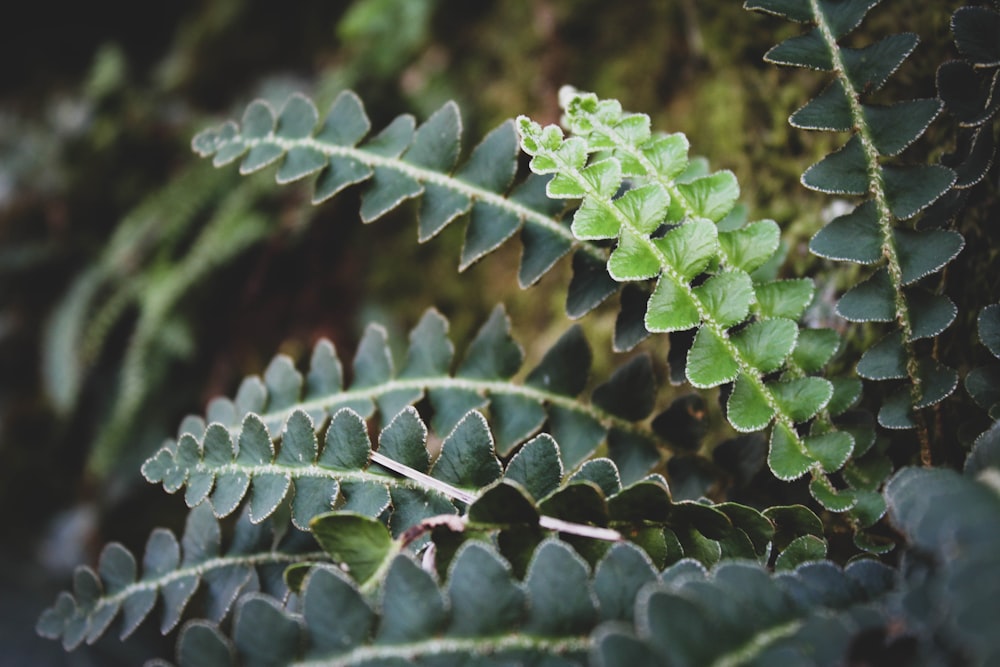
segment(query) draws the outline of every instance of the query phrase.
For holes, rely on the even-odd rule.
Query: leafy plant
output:
[[[1000,514],[997,424],[980,436],[959,473],[940,464],[955,450],[931,409],[953,394],[959,374],[940,361],[937,342],[958,312],[944,292],[945,268],[965,245],[961,233],[939,227],[950,189],[990,184],[980,149],[973,150],[981,177],[940,165],[901,166],[891,159],[922,136],[945,103],[929,98],[880,107],[868,102],[915,47],[915,35],[895,35],[861,49],[841,45],[878,0],[749,0],[745,6],[808,24],[811,30],[771,49],[768,61],[833,72],[834,82],[790,118],[797,128],[851,132],[846,145],[806,170],[801,182],[811,189],[865,199],[815,233],[809,248],[820,257],[878,267],[841,297],[837,311],[850,322],[891,322],[889,333],[853,359],[857,329],[809,326],[816,285],[808,276],[780,277],[783,232],[772,219],[748,222],[735,175],[691,156],[685,135],[654,133],[649,117],[569,86],[561,90],[562,127],[521,118],[501,124],[464,156],[459,108],[449,102],[418,126],[412,115],[399,116],[375,135],[359,97],[344,91],[324,117],[305,95],[294,95],[277,111],[264,101],[251,102],[241,118],[198,133],[191,146],[217,168],[238,162],[241,175],[268,169],[280,185],[311,177],[314,205],[360,184],[360,219],[371,223],[413,200],[421,243],[467,218],[460,271],[521,234],[520,287],[532,286],[572,252],[566,314],[578,319],[619,293],[613,344],[618,351],[669,344],[669,377],[701,391],[658,410],[657,369],[649,355],[635,354],[588,390],[593,355],[581,325],[571,326],[529,369],[503,307],[496,307],[457,361],[446,318],[430,309],[413,329],[398,371],[386,329],[372,324],[361,337],[348,372],[330,340],[317,342],[304,373],[284,354],[193,418],[141,466],[145,479],[183,497],[190,511],[182,540],[163,528],[150,535],[141,566],[123,545],[108,545],[94,569],[78,567],[73,584],[38,621],[37,631],[70,649],[99,640],[120,616],[123,638],[137,629],[162,598],[162,632],[176,628],[190,605],[204,618],[184,622],[176,639],[179,665],[306,664],[991,664],[1000,658],[993,623]],[[960,50],[984,71],[996,66],[964,9],[953,22]],[[701,420],[713,389],[736,438],[705,445]],[[998,398],[993,368],[967,374],[968,393],[995,421]],[[995,303],[979,311],[977,340],[998,357],[1000,324]],[[862,381],[836,369],[846,366],[868,381],[903,381],[901,391],[862,400]],[[105,274],[96,269],[63,314],[71,322]],[[233,249],[262,232],[262,222],[233,239]],[[221,552],[223,528],[236,515],[229,547]],[[191,269],[173,291],[190,285],[203,274]],[[983,112],[978,133],[990,135],[992,114]],[[518,176],[519,146],[531,173]],[[919,450],[902,432],[916,428]],[[972,9],[986,24],[995,11]],[[926,209],[925,225],[906,226]]]

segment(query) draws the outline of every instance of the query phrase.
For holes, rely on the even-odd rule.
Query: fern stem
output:
[[[592,642],[589,637],[537,637],[522,633],[503,636],[475,638],[440,637],[402,644],[360,646],[337,656],[293,663],[293,667],[344,667],[357,664],[373,664],[389,660],[414,661],[426,656],[452,655],[457,656],[495,657],[506,652],[519,652],[526,651],[558,655],[569,653],[585,653],[591,650]]]
[[[611,414],[594,405],[581,402],[576,398],[506,381],[469,379],[456,377],[397,378],[372,387],[348,389],[331,396],[323,396],[304,401],[279,411],[259,413],[260,418],[270,427],[279,427],[296,409],[311,412],[323,410],[333,413],[340,406],[356,404],[359,399],[375,399],[394,391],[451,389],[475,392],[479,394],[519,396],[538,402],[557,406],[573,412],[591,417],[604,426],[659,441],[659,437],[648,427]],[[228,427],[231,434],[238,435],[240,424]]]
[[[115,594],[100,598],[95,605],[94,610],[120,603],[131,596],[146,591],[156,591],[173,582],[194,575],[200,580],[208,571],[234,566],[256,566],[268,564],[318,562],[329,562],[329,555],[323,551],[307,552],[298,554],[271,551],[245,555],[229,555],[212,558],[197,564],[184,566],[166,573],[155,579],[142,579],[126,586]]]
[[[481,201],[502,209],[508,210],[526,223],[531,223],[565,239],[574,247],[582,250],[596,259],[607,261],[607,252],[597,246],[579,241],[567,228],[548,216],[509,199],[500,194],[463,181],[448,174],[444,174],[396,159],[370,153],[355,147],[328,144],[311,137],[295,140],[284,139],[272,134],[258,139],[244,139],[245,144],[250,148],[263,144],[277,145],[285,152],[297,147],[307,147],[320,152],[329,157],[335,156],[353,158],[372,168],[381,167],[400,172],[421,183],[428,182],[462,194],[474,201]]]
[[[893,234],[893,215],[889,205],[879,159],[879,152],[876,147],[860,101],[860,95],[850,79],[835,37],[817,0],[809,0],[817,25],[830,53],[834,71],[844,89],[849,104],[850,112],[865,158],[870,192],[878,212],[878,222],[882,240],[881,249],[887,264],[887,270],[894,293],[895,317],[903,335],[902,344],[907,356],[906,371],[911,384],[911,404],[917,404],[921,397],[921,383],[918,373],[917,360],[912,341],[913,331],[903,289],[902,269]],[[930,445],[926,425],[918,411],[914,410],[917,421],[918,435],[921,445],[921,458],[925,465],[930,465]]]

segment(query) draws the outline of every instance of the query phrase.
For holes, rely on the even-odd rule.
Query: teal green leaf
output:
[[[928,230],[920,232],[902,229],[897,229],[893,232],[904,285],[908,285],[939,270],[958,255],[964,247],[965,243],[961,234],[951,230]]]
[[[698,326],[701,321],[699,310],[690,290],[677,284],[669,276],[662,276],[657,283],[656,287],[649,299],[647,309],[644,317],[645,327],[651,332],[666,332],[687,330]]]
[[[598,458],[586,461],[571,477],[568,481],[587,481],[592,482],[598,486],[606,497],[610,497],[621,491],[622,483],[619,471],[614,462],[605,458]]]
[[[907,377],[907,371],[906,366],[907,356],[903,345],[902,332],[897,331],[889,334],[875,345],[868,349],[863,355],[857,366],[857,374],[863,378],[873,380],[902,379]]]
[[[360,209],[360,215],[363,223],[369,223],[378,219],[396,207],[405,200],[418,196],[423,193],[423,188],[417,180],[408,175],[386,167],[375,167],[369,188],[363,193]]]
[[[545,422],[547,415],[543,406],[531,398],[514,395],[495,394],[491,397],[489,405],[491,423],[495,440],[495,446],[499,455],[506,457],[519,444],[537,432]]]
[[[547,434],[542,434],[525,443],[509,462],[504,473],[504,477],[517,482],[527,490],[537,502],[558,488],[561,482],[563,471],[559,448],[554,439]]]
[[[311,646],[311,652],[315,655],[327,655],[344,653],[367,641],[373,627],[376,615],[360,593],[340,569],[329,566],[321,566],[312,570],[305,583],[305,591],[302,602],[302,610]]]
[[[880,155],[891,156],[899,154],[921,136],[940,112],[943,105],[939,99],[918,99],[899,102],[887,107],[879,106],[863,106],[863,113],[873,142]]]
[[[765,61],[779,65],[794,66],[823,71],[830,71],[833,67],[832,59],[829,48],[817,28],[808,33],[790,38],[771,48],[764,56]]]
[[[916,428],[917,424],[914,415],[910,392],[903,389],[888,396],[879,411],[877,418],[879,424],[887,429],[902,430]]]
[[[193,621],[186,624],[179,635],[177,649],[177,659],[180,667],[231,667],[236,665],[236,659],[235,648],[230,640],[224,636],[212,625],[203,621]]]
[[[238,651],[245,656],[252,656],[256,664],[269,665],[291,664],[297,655],[304,635],[302,620],[285,615],[279,602],[261,594],[251,594],[240,601],[234,624],[233,638]]]
[[[803,563],[822,560],[826,558],[827,546],[825,541],[812,535],[803,535],[792,541],[779,555],[775,563],[775,570],[780,571],[790,571],[795,569]]]
[[[950,298],[942,294],[935,294],[921,288],[909,290],[907,296],[911,325],[911,334],[912,340],[935,337],[948,328],[955,319],[958,311],[955,305]]]
[[[505,479],[485,489],[470,505],[467,516],[467,525],[475,527],[538,526],[539,514],[530,494],[522,485],[509,479]]]
[[[419,640],[438,633],[444,626],[447,616],[445,600],[432,576],[409,558],[404,556],[397,556],[390,565],[383,587],[381,617],[375,640],[376,644],[401,644]]]
[[[890,209],[894,216],[902,220],[911,218],[929,206],[953,186],[958,177],[952,169],[938,165],[919,165],[917,166],[887,166],[882,168],[886,195]]]
[[[354,146],[368,134],[371,128],[371,123],[358,96],[352,91],[342,91],[334,100],[321,127],[315,136],[317,140],[339,146]]]
[[[291,140],[301,139],[310,136],[319,118],[318,112],[311,100],[300,94],[293,94],[287,100],[278,117],[274,134],[284,139]]]
[[[397,548],[386,526],[377,519],[351,512],[332,512],[315,517],[310,523],[310,529],[319,544],[332,560],[360,584],[364,584],[384,566],[387,560],[394,556]]]
[[[447,591],[451,606],[451,622],[447,630],[447,635],[461,637],[473,637],[499,633],[513,629],[522,616],[526,603],[526,597],[522,588],[512,577],[509,565],[490,548],[475,542],[467,542],[460,547],[451,566]]]
[[[461,118],[457,105],[453,102],[448,102],[436,111],[417,129],[409,146],[402,155],[402,159],[409,163],[447,173],[454,167],[460,150]]]
[[[649,558],[644,552],[628,542],[616,543],[597,566],[594,573],[593,586],[594,592],[599,602],[600,615],[603,620],[632,620],[637,592],[646,584],[656,579],[656,572]]]
[[[707,327],[703,327],[697,333],[693,344],[687,355],[686,371],[689,382],[694,386],[700,388],[708,388],[720,385],[735,379],[739,372],[737,362],[733,357],[728,346],[729,342],[719,338],[716,333]]]
[[[455,174],[456,178],[498,193],[506,190],[512,182],[516,171],[516,156],[519,148],[513,121],[507,121],[490,132],[474,149],[468,159]]]
[[[431,476],[461,488],[478,489],[488,485],[501,476],[501,466],[495,455],[492,437],[484,417],[479,412],[469,412],[448,436],[442,445],[441,453],[435,462]]]
[[[356,158],[350,157],[335,157],[331,158],[326,168],[322,171],[317,179],[313,196],[311,201],[314,205],[324,202],[333,197],[346,188],[353,184],[363,182],[370,178],[374,173],[373,169]]]
[[[973,369],[966,374],[964,381],[964,385],[971,398],[983,409],[990,413],[991,418],[1000,408],[1000,372],[1000,367],[996,364],[992,364]]]
[[[280,184],[290,183],[320,171],[327,166],[328,160],[325,154],[316,149],[308,147],[293,147],[286,154],[276,174],[275,181]]]
[[[980,312],[977,321],[978,331],[980,340],[994,356],[1000,358],[1000,304],[993,304],[983,308]]]
[[[798,478],[806,472],[814,461],[805,453],[797,435],[784,424],[779,421],[772,430],[768,460],[768,464],[772,472],[781,480],[788,481]]]
[[[886,322],[894,320],[896,310],[894,297],[895,293],[886,270],[882,268],[867,280],[851,289],[841,298],[836,307],[838,314],[851,322],[864,322],[875,321]]]
[[[796,343],[800,333],[796,323],[788,319],[775,318],[752,323],[734,335],[731,339],[743,358],[754,368],[763,373],[774,371],[782,365],[793,349],[797,349]],[[807,333],[804,329],[803,334]]]
[[[755,285],[754,289],[758,305],[758,311],[761,317],[778,318],[783,318],[796,321],[800,318],[812,301],[815,293],[815,286],[811,279],[779,280]]]
[[[426,473],[429,467],[429,459],[426,448],[427,430],[415,409],[411,406],[398,413],[382,431],[379,437],[378,446],[378,452],[387,457],[419,472]]]
[[[561,636],[586,633],[595,624],[598,614],[595,596],[591,590],[589,567],[583,559],[563,543],[553,540],[547,540],[536,550],[524,582],[529,601],[525,630],[545,636]]]
[[[818,95],[796,111],[789,118],[789,123],[794,127],[801,129],[844,132],[852,130],[854,124],[849,101],[841,80],[835,79]]]
[[[952,394],[957,387],[959,379],[958,374],[955,370],[942,364],[931,358],[925,358],[918,362],[917,374],[920,381],[920,397],[914,406],[918,409],[929,407],[938,403]]]
[[[275,119],[274,114],[269,104],[261,100],[255,100],[248,105],[244,112],[241,124],[243,136],[249,139],[262,139],[271,133],[274,128]]]
[[[269,143],[264,143],[251,147],[247,152],[239,167],[239,171],[241,175],[248,175],[260,170],[272,164],[281,158],[285,151],[279,146]],[[221,150],[216,157],[222,154]]]
[[[780,228],[773,220],[761,220],[750,224],[741,229],[719,233],[719,241],[728,265],[750,273],[764,264],[776,251],[779,245],[780,237]]]
[[[336,470],[353,470],[367,467],[370,455],[370,440],[365,422],[357,413],[349,409],[345,408],[338,411],[332,418],[325,437],[325,444],[318,460],[319,465]]]
[[[462,250],[459,267],[459,271],[463,271],[484,256],[497,248],[518,231],[521,227],[521,219],[513,212],[495,207],[478,201],[473,207]]]
[[[888,36],[880,41],[860,49],[842,48],[841,52],[847,76],[856,90],[877,92],[915,48],[920,39],[913,33],[901,33]]]
[[[857,506],[857,494],[853,489],[837,490],[824,475],[816,475],[812,480],[809,487],[811,495],[826,509],[831,512],[840,513],[849,511]]]
[[[818,231],[810,241],[810,251],[819,256],[838,261],[849,261],[864,264],[874,264],[882,258],[882,239],[876,206],[873,200],[867,200],[850,213],[837,217]]]
[[[732,270],[714,275],[693,290],[696,297],[703,305],[708,314],[719,327],[726,328],[743,321],[749,313],[750,304],[754,297],[754,287],[749,274],[739,270]]]
[[[792,356],[794,363],[807,373],[819,371],[836,353],[840,347],[841,339],[838,333],[832,329],[803,329],[798,331],[798,336]]]
[[[828,194],[855,195],[863,195],[869,191],[870,186],[867,170],[867,162],[861,142],[856,134],[839,150],[830,154],[807,169],[801,177],[802,184],[811,189]]]
[[[728,399],[726,415],[730,423],[736,430],[746,433],[761,430],[773,420],[776,410],[770,402],[770,396],[757,383],[750,380],[744,375],[740,375],[737,379],[733,390]]]
[[[833,387],[831,383],[823,378],[813,377],[804,377],[770,383],[767,386],[783,413],[796,422],[808,421],[827,405],[833,393]]]

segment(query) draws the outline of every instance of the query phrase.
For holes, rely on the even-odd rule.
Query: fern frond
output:
[[[782,480],[796,479],[812,469],[816,475],[837,470],[846,462],[854,445],[850,433],[835,431],[800,436],[795,424],[810,421],[830,403],[835,387],[824,378],[803,376],[771,380],[764,377],[783,367],[796,348],[799,332],[796,322],[811,299],[813,289],[810,281],[781,281],[755,286],[749,272],[764,263],[776,250],[775,227],[763,222],[721,237],[716,223],[731,211],[739,192],[733,176],[725,172],[689,178],[683,176],[688,165],[687,142],[682,135],[654,136],[644,114],[622,114],[619,103],[566,91],[569,126],[582,128],[583,135],[566,138],[556,125],[544,128],[523,116],[517,121],[523,148],[532,158],[530,166],[537,174],[554,175],[546,189],[550,197],[581,199],[570,229],[581,239],[614,239],[618,243],[608,260],[608,272],[619,282],[658,280],[646,307],[645,326],[651,332],[698,330],[686,358],[685,379],[700,389],[735,383],[728,405],[728,419],[738,431],[749,432],[765,428],[774,420],[769,459],[771,470]],[[699,284],[694,279],[707,272],[710,276]]]
[[[443,442],[438,457],[432,461],[426,445],[427,429],[412,407],[405,408],[382,431],[374,449],[361,416],[347,407],[332,417],[319,445],[311,419],[303,410],[295,410],[284,425],[278,449],[260,417],[248,415],[235,439],[222,424],[210,424],[201,440],[189,434],[163,448],[143,465],[143,475],[172,494],[185,487],[185,502],[194,507],[208,500],[216,516],[223,517],[235,511],[248,495],[249,520],[262,521],[288,501],[294,525],[315,531],[317,518],[333,509],[385,520],[396,538],[434,518],[459,514],[472,524],[492,526],[492,530],[523,529],[541,539],[541,530],[552,530],[584,540],[585,550],[603,549],[592,544],[592,538],[617,539],[619,534],[644,546],[661,565],[688,555],[712,564],[725,555],[765,560],[772,552],[771,540],[780,521],[732,502],[711,507],[690,501],[673,502],[666,481],[656,474],[623,487],[619,470],[610,459],[594,459],[564,477],[559,444],[545,433],[527,442],[505,466],[495,456],[493,440],[483,417],[475,411],[466,415]],[[800,516],[813,516],[804,507],[787,510],[818,539],[823,531]],[[586,525],[616,532],[585,530]],[[526,544],[523,537],[512,544],[520,548]],[[504,554],[516,562],[516,554]]]
[[[489,546],[477,541],[463,546],[442,585],[405,555],[392,560],[380,597],[374,601],[341,571],[329,567],[316,568],[306,581],[302,611],[296,614],[265,596],[246,596],[239,604],[231,641],[214,625],[198,622],[186,626],[179,640],[180,665],[188,665],[183,656],[233,653],[251,661],[265,655],[273,664],[302,665],[401,664],[432,659],[467,662],[485,659],[532,664],[547,663],[620,665],[655,664],[769,664],[798,654],[834,663],[857,633],[885,619],[867,603],[881,598],[892,588],[891,570],[872,561],[857,563],[843,570],[826,563],[806,565],[777,579],[753,564],[728,563],[710,573],[692,561],[684,561],[660,573],[641,552],[626,544],[614,546],[592,569],[562,543],[549,539],[536,548],[523,581],[512,575],[510,565]],[[796,595],[797,587],[809,589],[809,596]]]
[[[958,373],[917,350],[916,341],[937,336],[955,320],[956,308],[949,298],[917,285],[924,278],[938,272],[962,250],[965,241],[958,232],[940,229],[916,231],[902,225],[940,198],[957,181],[955,171],[940,165],[902,166],[886,162],[918,139],[941,110],[939,99],[910,100],[886,107],[867,104],[862,100],[871,92],[880,89],[916,46],[918,39],[914,34],[896,34],[861,49],[842,47],[839,42],[859,25],[879,0],[839,3],[817,0],[795,5],[777,0],[747,0],[743,6],[812,25],[812,30],[773,47],[764,58],[772,63],[833,72],[834,79],[826,89],[790,117],[789,123],[801,129],[854,132],[845,146],[807,169],[801,180],[806,187],[825,193],[866,196],[867,200],[852,212],[837,218],[814,235],[809,247],[815,254],[827,258],[879,266],[870,279],[845,293],[836,307],[839,314],[853,322],[894,322],[897,328],[864,355],[856,368],[859,375],[872,381],[907,380],[911,389],[891,394],[878,413],[879,424],[890,429],[907,429],[919,426],[915,412],[940,402],[956,389]],[[921,428],[922,455],[929,463],[926,429]]]
[[[589,403],[580,398],[589,376],[591,352],[579,326],[568,329],[519,384],[511,378],[522,370],[523,350],[510,334],[510,322],[502,307],[497,306],[470,343],[463,358],[455,364],[455,349],[448,337],[448,321],[435,310],[428,310],[411,332],[406,360],[401,369],[395,369],[384,328],[372,324],[366,329],[352,363],[353,377],[345,389],[343,364],[331,343],[321,340],[314,349],[305,378],[286,355],[275,357],[262,377],[252,376],[243,381],[234,399],[214,399],[208,407],[207,420],[222,423],[234,434],[247,414],[255,413],[275,437],[294,410],[307,411],[317,428],[341,408],[350,408],[367,418],[379,413],[383,427],[402,409],[427,398],[433,412],[430,425],[439,436],[447,436],[469,410],[488,408],[498,453],[505,457],[547,423],[549,432],[564,445],[563,466],[574,469],[605,441],[628,482],[641,477],[662,460],[657,445],[665,443],[644,421],[655,406],[656,383],[650,359],[640,355],[625,364],[594,390]],[[181,428],[201,438],[207,425],[203,420],[189,419]]]
[[[158,599],[164,601],[160,630],[167,634],[178,624],[189,602],[200,587],[205,591],[205,614],[217,623],[225,618],[238,596],[245,591],[262,590],[281,598],[286,590],[281,573],[289,565],[327,561],[326,553],[307,535],[294,530],[280,539],[269,523],[253,524],[245,513],[238,521],[228,549],[222,553],[220,526],[206,505],[190,511],[180,545],[174,534],[163,528],[154,530],[147,541],[141,577],[137,571],[136,557],[118,543],[109,543],[102,551],[96,572],[87,566],[78,567],[74,575],[74,591],[61,593],[54,606],[43,613],[37,624],[38,634],[51,639],[60,639],[68,651],[84,642],[92,644],[105,634],[118,616],[122,618],[120,637],[124,639],[133,633],[152,611]]]
[[[602,271],[607,252],[595,245],[578,241],[558,218],[562,206],[544,197],[544,179],[530,177],[512,188],[517,166],[517,139],[512,123],[506,122],[487,135],[461,166],[457,166],[461,145],[462,124],[457,105],[449,102],[417,128],[413,116],[401,115],[375,136],[366,140],[372,127],[360,99],[351,91],[341,92],[322,121],[312,101],[301,95],[292,95],[278,114],[264,101],[255,101],[247,107],[240,125],[231,121],[198,134],[191,143],[195,152],[221,166],[240,160],[240,173],[248,174],[278,162],[275,178],[283,184],[316,174],[313,203],[324,202],[352,184],[368,184],[361,199],[360,218],[365,222],[375,221],[407,200],[420,198],[418,240],[426,242],[458,218],[469,217],[459,268],[463,270],[521,231],[523,251],[518,280],[523,288],[535,283],[562,257],[574,249],[574,275],[566,306],[571,317],[580,317],[614,292],[614,285]]]

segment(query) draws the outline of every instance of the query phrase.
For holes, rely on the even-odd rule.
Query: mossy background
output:
[[[814,276],[820,289],[814,316],[827,317],[832,301],[858,274],[810,256],[807,239],[822,225],[830,198],[807,191],[798,182],[803,169],[844,142],[838,135],[804,133],[787,125],[787,116],[826,85],[822,73],[780,70],[761,61],[766,49],[798,30],[793,24],[746,13],[738,2],[547,0],[520,3],[452,0],[358,0],[351,2],[244,3],[238,0],[163,3],[60,3],[58,11],[34,2],[21,8],[27,15],[0,48],[0,278],[0,665],[133,665],[172,642],[146,627],[122,646],[114,638],[67,656],[56,644],[34,639],[32,620],[68,584],[73,564],[94,562],[101,544],[117,539],[139,553],[151,526],[183,527],[183,503],[142,482],[137,466],[176,426],[184,414],[202,411],[208,398],[233,391],[243,375],[260,372],[279,350],[303,362],[317,337],[330,337],[348,361],[365,323],[377,319],[401,342],[424,309],[434,306],[449,318],[459,351],[496,303],[505,303],[530,359],[536,359],[570,323],[561,311],[570,272],[567,260],[529,291],[517,289],[518,243],[510,243],[460,276],[456,270],[462,238],[458,225],[421,247],[409,205],[367,227],[358,222],[356,190],[315,209],[304,187],[279,187],[266,177],[237,210],[263,224],[258,236],[178,295],[149,332],[133,390],[141,397],[126,418],[110,425],[120,396],[119,374],[144,306],[178,270],[213,208],[207,204],[172,236],[155,233],[133,239],[93,304],[106,309],[107,327],[94,329],[77,405],[59,415],[44,391],[41,360],[49,320],[83,271],[97,263],[123,218],[196,164],[189,137],[209,123],[240,115],[248,101],[263,96],[278,105],[294,90],[306,91],[323,111],[341,88],[359,92],[377,129],[401,112],[424,118],[450,98],[461,104],[468,149],[495,125],[522,112],[547,123],[558,121],[557,90],[565,82],[651,115],[655,129],[686,132],[695,153],[736,172],[751,219],[773,218],[783,227],[789,251],[783,273]],[[875,10],[854,39],[861,45],[901,29],[919,32],[923,44],[878,97],[885,101],[934,96],[935,66],[954,55],[947,19],[958,4],[894,0]],[[960,287],[948,291],[960,306],[960,341],[946,336],[941,343],[962,371],[983,361],[967,336],[977,307],[999,296],[987,270],[994,257],[967,250],[960,261]],[[609,351],[616,304],[610,303],[585,318],[599,381],[620,361]],[[950,121],[943,117],[904,159],[927,162],[949,149]],[[240,186],[231,168],[227,174],[199,180],[179,196],[193,200]],[[123,445],[105,468],[87,466],[95,448],[109,441]],[[731,434],[711,403],[709,445]],[[640,347],[665,364],[667,337],[655,337]],[[961,222],[970,245],[987,230],[982,217]],[[851,330],[848,346],[858,349],[875,339],[872,333]],[[662,405],[687,390],[663,384]],[[125,294],[119,308],[107,305],[115,294]]]

